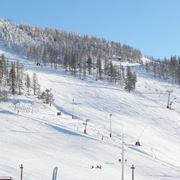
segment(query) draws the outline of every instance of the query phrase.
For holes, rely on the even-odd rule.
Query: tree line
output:
[[[180,57],[174,56],[169,57],[171,58],[157,59],[151,57],[152,61],[146,62],[143,66],[147,73],[152,73],[153,77],[169,81],[169,82],[174,83],[180,85]]]
[[[130,69],[126,68],[120,65],[118,66],[112,62],[112,56],[117,56],[120,61],[135,61],[141,63],[141,52],[138,50],[126,45],[90,36],[81,36],[77,34],[73,33],[69,33],[55,29],[42,28],[29,26],[24,24],[17,25],[12,23],[8,21],[4,21],[0,31],[0,36],[9,48],[14,49],[19,53],[26,55],[28,59],[33,60],[39,64],[40,63],[44,65],[50,64],[53,68],[63,67],[65,71],[84,79],[88,76],[92,77],[96,80],[107,80],[116,84],[123,85],[127,90],[126,84],[130,81],[126,81],[130,74],[125,71]],[[137,78],[131,78],[132,81]],[[132,77],[136,75],[132,73]]]
[[[141,61],[141,56],[142,56],[140,51],[130,46],[124,44],[118,43],[112,41],[108,41],[102,38],[97,38],[93,36],[88,36],[86,35],[82,36],[76,33],[66,32],[57,29],[43,28],[30,26],[25,24],[21,24],[17,25],[5,20],[1,20],[2,24],[0,28],[0,36],[4,41],[8,47],[12,48],[19,52],[36,61],[40,61],[45,64],[47,63],[56,64],[61,64],[66,60],[64,60],[66,52],[70,52],[74,54],[74,53],[81,57],[82,55],[84,60],[90,55],[93,59],[99,57],[103,59],[111,58],[114,55],[122,56],[120,57],[125,60]]]
[[[53,100],[53,96],[51,90],[49,89],[44,90],[46,91],[41,92],[40,87],[36,73],[33,73],[32,77],[27,73],[25,73],[23,64],[19,63],[19,61],[15,62],[9,62],[7,58],[2,54],[1,56],[0,54],[0,101],[4,101],[8,100],[8,95],[21,95],[25,94],[29,96],[30,94],[35,95],[37,95],[38,98],[43,99],[43,102],[51,104]]]

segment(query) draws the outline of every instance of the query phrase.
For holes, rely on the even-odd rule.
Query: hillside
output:
[[[6,20],[0,18],[0,38],[5,42],[6,46],[17,51],[22,54],[28,56],[31,60],[38,61],[45,63],[49,62],[53,63],[64,64],[64,57],[67,52],[69,53],[78,54],[79,58],[83,59],[91,55],[93,59],[99,57],[103,59],[110,58],[114,55],[118,55],[123,59],[135,60],[133,61],[139,62],[142,55],[140,51],[128,45],[122,44],[118,42],[108,41],[104,39],[86,35],[87,36],[82,36],[77,33],[67,32],[62,31],[62,30],[46,28],[36,27],[25,24],[16,24]]]
[[[121,179],[121,164],[118,160],[121,156],[121,140],[122,128],[125,138],[125,156],[127,160],[125,167],[125,175],[126,179],[131,179],[131,165],[135,164],[135,178],[141,180],[175,180],[180,178],[180,157],[179,153],[180,149],[180,100],[180,90],[179,86],[170,84],[159,80],[155,80],[139,67],[135,67],[138,75],[137,90],[131,93],[126,92],[123,88],[101,80],[97,81],[87,77],[84,81],[68,73],[65,73],[63,69],[53,69],[48,66],[36,66],[36,62],[28,61],[25,57],[9,50],[1,44],[0,53],[12,59],[19,59],[24,65],[26,71],[30,74],[36,72],[40,83],[43,89],[48,88],[52,88],[55,100],[52,106],[44,104],[39,100],[33,96],[13,96],[9,97],[9,101],[0,103],[0,175],[12,175],[14,179],[18,179],[20,175],[20,164],[24,164],[24,178],[28,180],[41,179],[50,179],[52,175],[52,170],[55,166],[59,167],[58,179],[68,180],[72,179],[77,180],[98,180]],[[173,89],[172,98],[177,97],[172,106],[172,110],[166,108],[168,94],[165,90]],[[112,114],[112,138],[109,138],[110,114]],[[89,119],[87,130],[87,135],[83,134],[85,119]],[[93,166],[101,165],[103,169],[91,169],[92,164]],[[142,146],[136,146],[134,145],[138,138]],[[63,112],[61,116],[56,116],[59,111]],[[72,120],[72,113],[76,117]],[[13,103],[16,102],[16,109]]]

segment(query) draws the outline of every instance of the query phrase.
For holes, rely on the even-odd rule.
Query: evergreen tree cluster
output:
[[[3,55],[0,55],[0,101],[4,101],[7,100],[8,94],[16,95],[15,94],[21,95],[27,93],[29,96],[31,91],[33,91],[34,96],[35,95],[40,93],[40,85],[38,84],[37,75],[34,73],[32,78],[30,78],[30,76],[24,72],[24,66],[17,61],[18,62],[9,62],[7,58]]]
[[[136,87],[137,78],[135,72],[133,74],[130,67],[128,65],[127,70],[127,72],[125,82],[125,90],[129,91],[129,92],[134,90]]]
[[[61,31],[61,30],[45,28],[34,27],[24,24],[17,25],[5,20],[0,19],[0,38],[3,39],[7,46],[16,50],[34,60],[43,62],[44,64],[48,63],[55,64],[61,64],[65,63],[68,64],[71,62],[63,62],[66,61],[65,57],[68,52],[72,62],[75,55],[77,58],[86,61],[89,56],[96,59],[99,57],[103,59],[111,58],[113,55],[117,55],[121,57],[121,59],[126,60],[132,60],[140,63],[141,56],[142,56],[140,51],[129,46],[111,41],[107,41],[104,39],[97,38],[92,36],[82,36],[75,33]]]
[[[77,34],[73,33],[69,33],[55,29],[42,28],[29,26],[24,24],[17,25],[5,20],[0,20],[0,37],[6,45],[8,47],[15,50],[20,53],[26,56],[31,60],[33,60],[39,64],[40,63],[44,65],[49,64],[54,68],[63,67],[66,72],[71,72],[74,76],[78,75],[81,79],[85,79],[87,75],[92,77],[96,80],[107,80],[116,84],[124,85],[127,81],[126,74],[126,70],[123,66],[114,64],[111,57],[118,57],[118,61],[124,61],[137,62],[141,63],[141,52],[129,46],[98,38],[90,36],[81,36]],[[27,89],[31,88],[27,82]],[[26,80],[28,83],[28,76]]]
[[[156,59],[152,58],[151,57],[152,61],[146,62],[143,67],[148,72],[154,73],[153,74],[154,78],[159,78],[164,80],[168,80],[170,82],[175,83],[179,85],[180,85],[180,57],[175,56],[171,56],[168,60],[167,58],[161,59]]]
[[[49,104],[50,104],[50,107],[53,102],[54,101],[52,91],[51,93],[51,89],[46,89],[46,90],[41,93],[40,92],[39,98],[43,100],[44,103]]]

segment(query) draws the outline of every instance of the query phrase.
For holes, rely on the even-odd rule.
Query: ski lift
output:
[[[144,133],[146,128],[148,127],[146,126],[145,125],[138,139],[136,140],[135,145],[136,146],[141,146],[140,140]]]
[[[38,66],[40,66],[40,63],[38,62],[35,64]]]

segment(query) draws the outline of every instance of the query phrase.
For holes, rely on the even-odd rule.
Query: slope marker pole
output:
[[[124,180],[124,135],[122,131],[122,180]]]
[[[132,170],[132,180],[134,180],[134,172],[135,168],[133,164],[131,168]]]
[[[23,179],[23,164],[22,163],[20,168],[21,170],[21,180]]]

